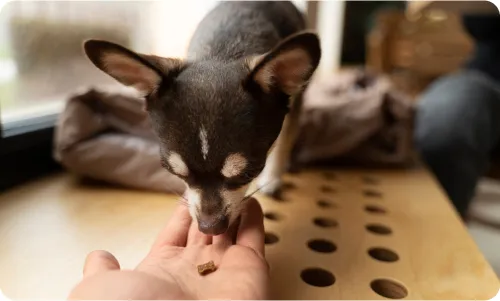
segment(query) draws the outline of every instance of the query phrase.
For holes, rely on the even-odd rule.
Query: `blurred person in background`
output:
[[[435,175],[461,216],[465,218],[479,179],[488,171],[492,153],[498,145],[500,134],[500,16],[492,3],[480,1],[466,1],[462,5],[456,2],[433,2],[432,4],[444,9],[458,10],[462,15],[464,28],[474,41],[475,49],[461,70],[453,74],[442,77],[427,88],[418,100],[415,137],[416,146],[422,158]]]

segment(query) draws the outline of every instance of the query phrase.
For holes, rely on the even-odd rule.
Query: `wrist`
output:
[[[171,284],[151,275],[136,271],[117,270],[105,272],[91,276],[82,280],[70,293],[68,300],[139,300],[180,299],[180,292]]]

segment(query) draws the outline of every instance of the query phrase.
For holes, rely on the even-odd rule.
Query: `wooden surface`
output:
[[[423,171],[384,172],[374,171],[339,171],[326,173],[319,171],[287,176],[287,187],[282,202],[258,196],[267,214],[265,230],[269,233],[266,254],[271,266],[272,280],[272,299],[384,299],[374,289],[383,295],[411,299],[491,299],[500,288],[498,280],[441,192]],[[115,254],[125,268],[131,268],[145,255],[156,234],[166,222],[178,198],[173,196],[83,184],[71,176],[63,174],[41,180],[0,195],[0,288],[9,298],[63,299],[80,278],[83,261],[87,253],[95,249],[105,249]],[[365,228],[370,224],[385,226],[392,231],[389,235],[373,234]],[[327,285],[333,281],[332,274],[335,280],[332,286],[318,287],[307,284],[302,278],[316,285]],[[307,244],[314,239],[325,240],[310,243],[311,247],[324,252],[313,251]],[[324,274],[312,269],[317,268],[328,271]],[[319,227],[314,222],[318,218],[317,223],[332,227]],[[375,260],[371,255],[391,262]],[[387,279],[398,284],[391,286]],[[370,248],[378,248],[369,254]]]

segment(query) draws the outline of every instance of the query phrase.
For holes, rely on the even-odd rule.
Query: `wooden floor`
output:
[[[266,254],[271,266],[272,280],[272,299],[383,299],[387,297],[413,299],[491,299],[498,291],[499,281],[431,178],[424,171],[384,172],[339,171],[334,173],[316,171],[287,176],[287,187],[282,202],[258,196],[266,212],[267,249]],[[0,288],[9,298],[50,299],[65,298],[72,286],[80,279],[83,261],[87,253],[96,249],[105,249],[115,254],[125,268],[132,268],[146,253],[156,234],[167,221],[178,197],[168,195],[84,184],[66,173],[46,178],[0,195]]]

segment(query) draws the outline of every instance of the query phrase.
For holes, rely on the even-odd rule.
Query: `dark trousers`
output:
[[[460,214],[464,216],[474,195],[479,178],[485,174],[489,165],[491,153],[496,146],[500,136],[500,84],[479,72],[473,71],[462,71],[438,80],[422,95],[418,103],[416,123],[415,142],[420,155],[439,181]]]

